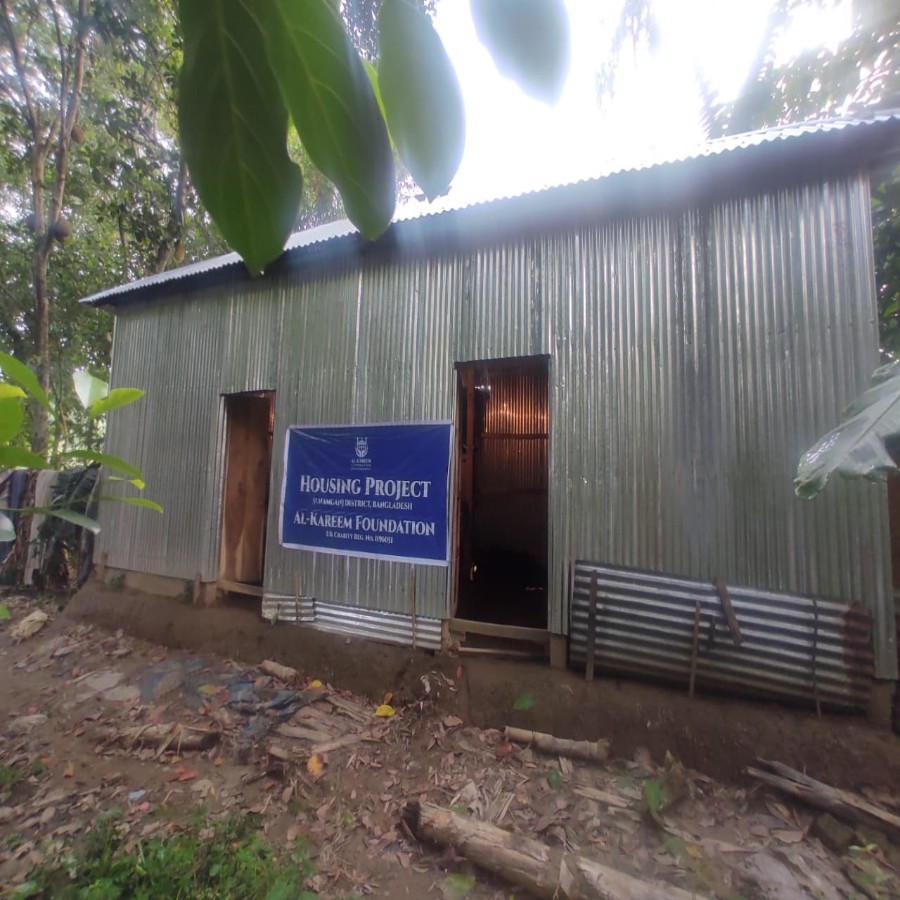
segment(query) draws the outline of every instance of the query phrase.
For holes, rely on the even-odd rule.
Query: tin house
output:
[[[871,174],[898,155],[900,114],[791,127],[710,143],[695,155],[508,199],[397,220],[380,240],[365,244],[346,221],[293,235],[282,258],[254,280],[233,253],[112,288],[83,301],[115,311],[112,384],[144,388],[144,400],[109,416],[107,450],[139,464],[164,516],[116,504],[102,507],[101,577],[122,571],[134,586],[177,595],[189,581],[208,602],[224,591],[256,597],[266,619],[430,648],[504,645],[539,649],[557,662],[853,708],[866,706],[875,680],[897,675],[887,500],[883,484],[837,482],[811,503],[794,497],[792,481],[800,453],[832,427],[879,363],[870,206]]]

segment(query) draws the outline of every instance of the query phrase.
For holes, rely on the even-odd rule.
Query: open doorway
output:
[[[533,629],[547,628],[548,509],[548,357],[529,357],[457,364],[458,396],[457,460],[458,466],[458,529],[456,618]]]
[[[274,417],[274,391],[225,395],[224,399],[226,443],[219,586],[226,591],[261,596],[263,583]]]

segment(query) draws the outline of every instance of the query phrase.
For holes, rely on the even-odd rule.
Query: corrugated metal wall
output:
[[[877,674],[889,677],[895,668],[885,491],[874,484],[835,484],[812,503],[795,499],[791,482],[799,454],[830,427],[878,363],[867,179],[860,177],[726,202],[683,214],[616,222],[487,246],[477,251],[406,259],[349,261],[298,278],[238,285],[142,309],[122,309],[117,321],[113,382],[147,389],[146,401],[112,415],[108,449],[142,464],[151,494],[168,509],[165,517],[107,505],[102,514],[109,565],[187,578],[215,578],[218,562],[218,508],[222,471],[222,392],[276,389],[276,435],[290,424],[453,418],[456,361],[550,354],[550,629],[566,629],[570,563],[575,557],[769,589],[859,600],[874,613]],[[406,566],[279,549],[274,506],[268,536],[266,591],[274,595],[300,592],[328,602],[409,612]],[[448,576],[443,569],[419,567],[417,613],[446,616]],[[282,476],[281,442],[276,438],[272,488],[276,494]]]

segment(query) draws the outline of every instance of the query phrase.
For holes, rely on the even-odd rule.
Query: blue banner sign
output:
[[[434,565],[448,565],[448,485],[452,426],[447,422],[434,423],[291,427],[286,432],[279,540],[284,547],[346,555]]]

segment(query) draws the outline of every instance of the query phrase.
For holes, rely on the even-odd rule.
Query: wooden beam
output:
[[[598,596],[597,576],[595,572],[591,576],[590,594],[588,614],[588,631],[587,636],[585,680],[592,683],[594,677],[595,657],[596,623]]]
[[[697,665],[699,652],[699,639],[701,615],[701,605],[699,599],[695,603],[695,613],[693,629],[691,662],[690,667],[689,692],[689,698],[694,698]]]
[[[530,642],[545,646],[549,645],[549,632],[545,629],[506,625],[495,623],[453,618],[450,622],[450,632],[461,634],[476,634]]]
[[[217,583],[218,588],[223,591],[233,593],[262,598],[264,595],[264,591],[263,587],[220,578]]]

